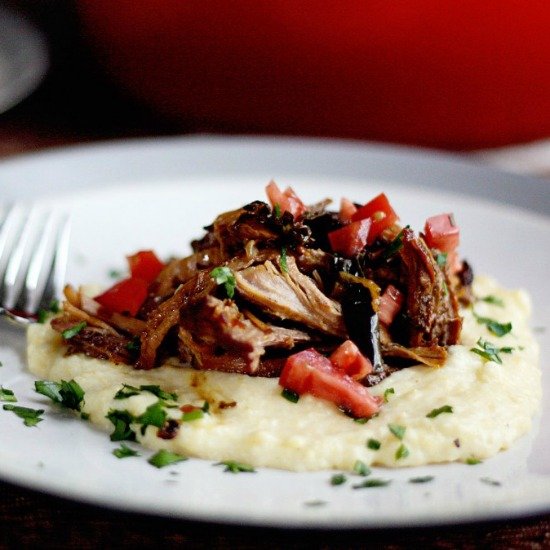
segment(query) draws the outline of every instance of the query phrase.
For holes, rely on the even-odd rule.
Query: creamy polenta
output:
[[[332,403],[304,394],[295,403],[282,397],[278,379],[257,377],[213,371],[199,371],[171,362],[150,371],[139,371],[129,366],[113,364],[79,354],[66,356],[61,335],[45,323],[30,326],[28,337],[28,361],[31,372],[39,378],[57,381],[74,379],[85,391],[82,410],[93,424],[110,433],[114,427],[108,416],[114,410],[127,411],[132,418],[137,418],[160,400],[152,391],[141,390],[128,397],[113,398],[125,385],[135,387],[155,385],[177,396],[173,404],[170,399],[161,403],[168,418],[181,419],[183,405],[193,405],[202,411],[208,402],[208,410],[181,423],[171,439],[160,437],[158,427],[131,425],[137,440],[150,449],[168,449],[183,455],[219,461],[234,460],[253,465],[293,470],[352,469],[357,460],[369,464],[396,467],[487,458],[508,447],[531,428],[532,418],[541,402],[541,386],[537,344],[529,328],[530,302],[526,292],[505,290],[490,278],[477,277],[472,289],[477,299],[472,307],[461,312],[464,318],[461,345],[450,346],[448,359],[442,368],[416,366],[400,370],[370,389],[371,393],[385,398],[380,413],[363,424],[347,416]],[[512,324],[512,330],[500,338],[490,331],[484,318]],[[482,342],[491,342],[493,355],[483,350]]]

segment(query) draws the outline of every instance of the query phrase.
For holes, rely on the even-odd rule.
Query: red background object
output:
[[[336,2],[311,2],[300,0],[247,1],[163,0],[79,0],[80,14],[88,36],[112,78],[141,101],[178,120],[198,122],[205,129],[350,137],[451,148],[485,147],[535,139],[550,135],[550,3],[544,0],[465,0],[459,1],[425,0],[389,2],[385,0],[340,0]]]

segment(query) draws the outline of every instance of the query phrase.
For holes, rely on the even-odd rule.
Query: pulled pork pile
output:
[[[423,236],[395,223],[384,229],[372,242],[350,256],[334,252],[328,234],[348,225],[339,213],[328,210],[328,201],[294,212],[257,201],[218,216],[202,238],[192,243],[193,253],[187,257],[170,261],[146,288],[146,296],[134,314],[105,307],[100,299],[94,299],[70,287],[66,287],[62,314],[52,319],[52,327],[64,336],[68,354],[80,353],[114,362],[134,365],[138,369],[152,369],[168,357],[176,357],[198,369],[226,371],[256,376],[278,376],[288,356],[300,350],[312,347],[327,356],[347,339],[351,339],[372,363],[372,371],[361,381],[366,387],[377,383],[398,368],[420,363],[430,366],[442,366],[447,356],[446,347],[458,342],[462,323],[458,310],[459,300],[467,300],[472,274],[466,262],[439,261],[440,251],[429,248]],[[391,292],[398,294],[389,317],[383,306]]]

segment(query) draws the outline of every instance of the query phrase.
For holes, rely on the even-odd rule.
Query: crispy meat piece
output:
[[[183,355],[183,359],[202,369],[212,370],[212,360],[223,355],[233,358],[227,367],[218,370],[233,370],[237,361],[239,371],[254,374],[260,367],[261,359],[268,347],[291,349],[298,343],[307,342],[312,338],[303,331],[266,324],[261,328],[240,312],[235,302],[228,300],[223,301],[213,296],[207,296],[203,302],[186,311],[182,316],[179,334],[180,341],[184,346],[179,348]],[[213,362],[219,367],[219,360]]]
[[[287,271],[281,269],[280,260],[276,263],[269,261],[241,270],[235,274],[239,294],[245,299],[259,306],[265,311],[276,317],[302,323],[307,327],[333,336],[344,337],[346,332],[339,304],[322,293],[311,278],[304,275],[300,272],[293,257],[287,256],[286,261]]]
[[[132,364],[133,358],[128,348],[130,341],[128,338],[96,327],[85,327],[68,340],[66,340],[67,349],[66,354],[71,355],[77,353],[83,353],[90,357],[107,360],[116,364]],[[63,324],[64,328],[59,332],[77,324],[74,320],[71,324]],[[57,324],[58,329],[61,328],[61,324]],[[55,327],[53,320],[51,325]]]
[[[406,227],[403,231],[403,247],[399,253],[403,263],[404,277],[407,287],[406,314],[410,322],[409,333],[409,347],[416,347],[446,346],[457,343],[461,331],[462,321],[458,313],[458,304],[453,292],[450,292],[445,275],[435,261],[431,252],[423,240],[415,236],[412,230]]]
[[[151,311],[147,319],[145,328],[141,334],[140,355],[135,368],[147,370],[154,367],[157,355],[157,351],[170,330],[178,324],[182,310],[201,299],[212,290],[215,285],[207,272],[199,272],[197,275],[176,290],[172,297],[162,303],[155,309]]]

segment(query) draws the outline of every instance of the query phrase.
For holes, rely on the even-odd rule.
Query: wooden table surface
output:
[[[117,548],[121,547],[196,548],[299,548],[303,547],[340,548],[382,547],[387,548],[550,548],[550,514],[510,521],[431,528],[338,531],[267,529],[184,521],[121,512],[69,501],[0,482],[0,548]],[[206,128],[175,128],[135,105],[93,80],[80,79],[79,87],[69,86],[54,72],[41,89],[17,107],[0,116],[0,159],[60,146],[129,137],[168,135],[210,129]]]

